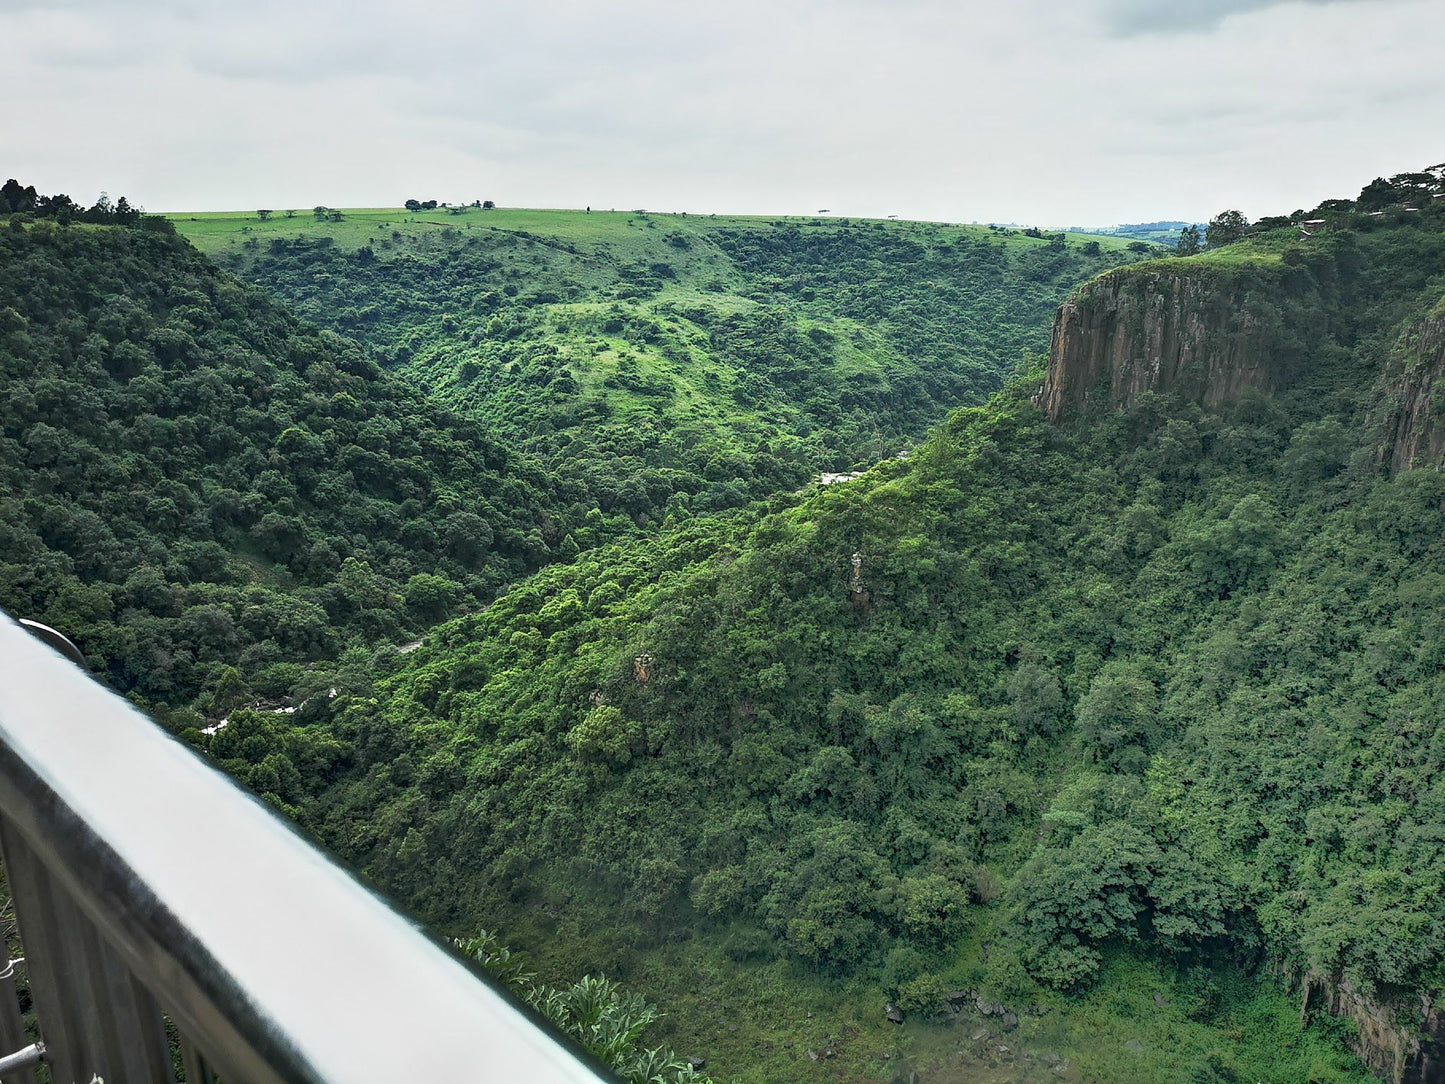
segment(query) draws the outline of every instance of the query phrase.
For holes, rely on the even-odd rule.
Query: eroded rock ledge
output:
[[[1107,409],[1131,405],[1144,392],[1172,393],[1209,407],[1237,399],[1246,389],[1275,390],[1290,378],[1294,360],[1287,328],[1269,298],[1270,274],[1257,268],[1241,273],[1189,269],[1125,268],[1088,282],[1058,309],[1053,329],[1047,378],[1035,401],[1054,422],[1082,414],[1094,405]]]
[[[1347,980],[1331,980],[1310,972],[1301,979],[1301,1021],[1316,1011],[1350,1019],[1356,1025],[1357,1035],[1350,1045],[1366,1065],[1391,1084],[1445,1084],[1445,1011],[1434,1007],[1430,999],[1422,995],[1410,1003],[1386,1004],[1363,995]]]
[[[1402,340],[1403,370],[1393,381],[1392,407],[1385,418],[1382,453],[1392,475],[1411,467],[1439,465],[1445,453],[1445,314],[1426,319],[1407,333]]]

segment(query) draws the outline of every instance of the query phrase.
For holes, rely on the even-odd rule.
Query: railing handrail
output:
[[[452,956],[296,833],[291,826],[135,709],[0,613],[0,836],[7,852],[26,852],[91,925],[102,940],[227,1082],[511,1081],[592,1082],[608,1078],[570,1044]],[[48,919],[39,903],[29,916],[16,883],[17,910],[28,958],[38,953],[26,929]],[[55,1053],[42,1003],[40,1029]]]

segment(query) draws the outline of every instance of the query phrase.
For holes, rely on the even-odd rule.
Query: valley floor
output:
[[[569,980],[581,964],[620,979],[663,1007],[667,1015],[649,1042],[664,1041],[683,1055],[706,1058],[708,1074],[719,1084],[796,1084],[805,1080],[841,1084],[1031,1084],[1058,1080],[1078,1084],[1157,1084],[1164,1081],[1261,1081],[1273,1084],[1363,1084],[1375,1080],[1343,1046],[1344,1027],[1327,1018],[1301,1029],[1297,999],[1265,973],[1171,969],[1124,953],[1110,961],[1096,986],[1079,998],[1043,991],[1016,1003],[991,1002],[986,996],[941,1000],[933,1012],[907,1012],[901,1026],[885,1019],[885,995],[868,979],[823,977],[786,962],[737,962],[702,938],[635,952],[598,937],[578,943],[564,928],[545,935],[539,927],[518,940],[538,946],[529,956],[542,971]],[[975,971],[987,952],[982,933],[961,945],[950,973],[961,977]]]

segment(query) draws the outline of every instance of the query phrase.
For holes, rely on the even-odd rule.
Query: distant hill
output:
[[[217,260],[324,326],[366,343],[375,359],[594,493],[603,517],[628,516],[638,523],[732,507],[894,455],[958,405],[982,402],[1029,353],[1045,350],[1047,317],[1073,284],[1128,257],[1122,241],[1008,236],[982,228],[877,221],[739,218],[645,213],[458,208],[412,213],[398,209],[257,215],[174,215],[177,228]]]
[[[1192,223],[1180,220],[1166,220],[1153,222],[1126,224],[1103,227],[1069,227],[1070,232],[1120,238],[1166,245],[1172,247],[1177,243],[1184,228],[1190,225],[1196,225],[1202,232],[1206,223]]]

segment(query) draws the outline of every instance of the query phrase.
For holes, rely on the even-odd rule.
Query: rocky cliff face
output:
[[[1277,392],[1289,386],[1315,355],[1340,350],[1318,297],[1290,285],[1286,273],[1259,266],[1219,267],[1182,262],[1178,269],[1157,264],[1116,270],[1085,284],[1056,312],[1046,378],[1034,401],[1054,423],[1077,417],[1094,408],[1107,410],[1129,406],[1146,393],[1172,394],[1209,408],[1235,401],[1246,391]],[[1413,324],[1402,337],[1395,362],[1377,376],[1381,396],[1371,414],[1380,439],[1379,459],[1392,475],[1411,467],[1439,467],[1445,463],[1445,314],[1438,306],[1434,314]]]
[[[1236,399],[1247,389],[1274,390],[1289,378],[1292,361],[1278,311],[1258,299],[1269,295],[1260,289],[1265,272],[1252,268],[1246,273],[1183,265],[1180,270],[1126,267],[1086,284],[1059,309],[1055,319],[1046,381],[1035,400],[1053,422],[1077,415],[1096,404],[1108,408],[1130,405],[1145,392],[1174,393],[1209,407]]]
[[[1351,1019],[1359,1030],[1351,1045],[1362,1061],[1390,1084],[1445,1084],[1445,1011],[1434,1008],[1428,998],[1421,997],[1418,1005],[1387,1006],[1364,996],[1346,980],[1332,981],[1310,973],[1302,979],[1301,1019],[1307,1019],[1312,1009]]]
[[[1394,403],[1386,418],[1382,454],[1392,475],[1408,467],[1439,465],[1445,452],[1445,316],[1435,316],[1423,322],[1406,335],[1403,345],[1404,367],[1399,376],[1391,381]]]

